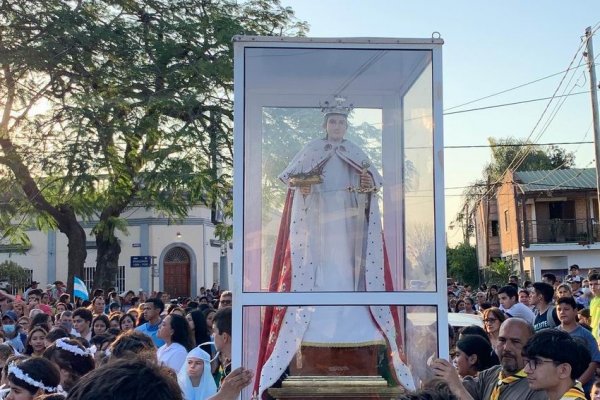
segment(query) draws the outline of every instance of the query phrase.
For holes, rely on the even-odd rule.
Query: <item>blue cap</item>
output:
[[[18,320],[18,316],[17,315],[14,311],[10,310],[8,310],[2,315],[2,319],[7,318],[9,318],[13,320],[13,321],[17,321]]]

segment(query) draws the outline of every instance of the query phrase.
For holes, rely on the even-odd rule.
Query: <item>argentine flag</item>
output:
[[[89,295],[88,290],[84,282],[84,281],[77,277],[74,277],[74,297],[79,298],[83,300],[89,300]]]

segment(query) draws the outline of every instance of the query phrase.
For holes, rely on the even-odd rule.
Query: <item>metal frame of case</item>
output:
[[[248,340],[243,326],[244,308],[250,306],[265,306],[309,304],[314,305],[390,305],[409,306],[420,305],[437,307],[438,354],[446,357],[449,351],[447,306],[444,207],[443,146],[442,85],[442,39],[342,38],[298,38],[235,36],[234,40],[234,78],[235,96],[234,117],[234,223],[233,278],[230,286],[234,295],[232,362],[233,369],[243,364],[243,342]],[[435,273],[436,283],[434,291],[357,292],[311,292],[275,293],[245,290],[244,273],[245,232],[244,228],[245,190],[255,190],[251,187],[247,187],[246,154],[256,150],[255,146],[261,146],[248,140],[244,129],[257,123],[257,114],[262,106],[274,104],[260,101],[246,104],[246,50],[255,48],[286,49],[408,50],[431,52],[432,83],[433,161],[433,192],[435,239]],[[296,101],[279,97],[276,106],[290,107],[299,106]],[[368,107],[369,100],[367,95],[362,105]],[[241,397],[248,398],[248,390]],[[265,99],[271,94],[265,93]]]

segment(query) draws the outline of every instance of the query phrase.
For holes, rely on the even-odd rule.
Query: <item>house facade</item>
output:
[[[488,265],[493,261],[500,258],[501,251],[500,246],[498,211],[498,206],[495,192],[491,192],[480,200],[475,211],[475,231],[477,247],[477,254],[479,269],[483,268]]]
[[[118,273],[116,279],[118,290],[150,291],[167,291],[172,297],[185,296],[197,296],[200,287],[212,287],[213,283],[220,283],[222,288],[227,288],[231,266],[228,256],[231,252],[231,243],[223,244],[214,237],[215,226],[211,221],[211,209],[203,207],[195,207],[190,210],[188,217],[182,220],[174,220],[163,215],[159,212],[138,207],[131,207],[122,214],[127,223],[127,232],[117,232],[121,247]],[[17,251],[13,246],[0,246],[0,262],[12,260],[28,270],[32,280],[42,283],[41,287],[57,280],[67,281],[67,237],[59,231],[44,232],[33,230],[27,232],[33,245],[22,253]],[[87,257],[84,268],[84,276],[81,277],[91,289],[97,256],[95,238],[91,232],[95,222],[81,222],[88,237],[87,246]],[[136,261],[132,263],[132,257],[145,257]]]
[[[511,260],[524,277],[540,281],[543,273],[550,272],[560,277],[566,275],[570,265],[578,264],[584,273],[591,268],[600,268],[600,230],[598,224],[598,202],[596,186],[596,170],[591,168],[541,171],[508,171],[495,193],[496,213],[485,213],[486,204],[480,203],[475,216],[476,223],[478,252],[480,246],[486,246],[486,241],[479,238],[484,237],[489,241],[493,236],[491,230],[484,231],[484,216],[489,215],[488,220],[497,219],[499,246],[499,252],[493,255],[506,260]],[[491,251],[486,259],[480,259],[480,265],[492,255]]]

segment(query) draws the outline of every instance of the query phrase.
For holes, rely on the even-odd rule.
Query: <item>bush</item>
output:
[[[0,281],[13,288],[22,288],[29,284],[30,277],[29,272],[17,263],[10,260],[6,260],[0,264]]]

